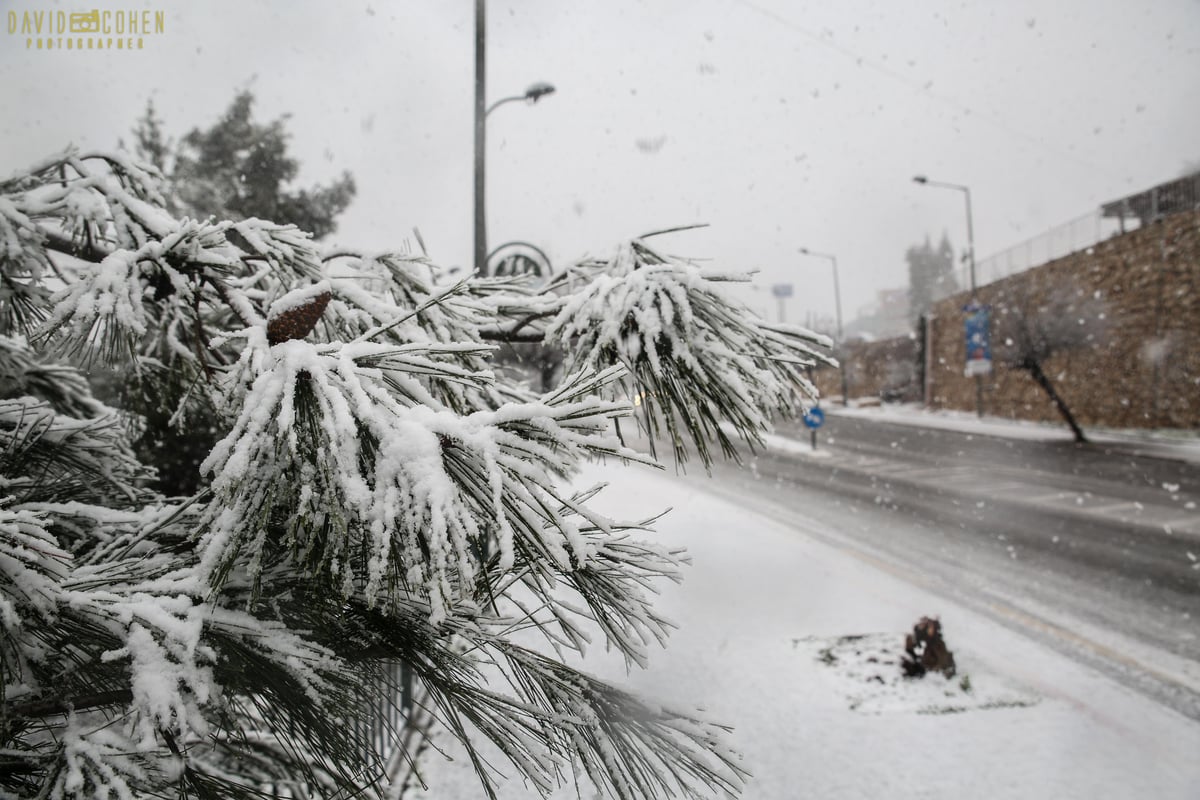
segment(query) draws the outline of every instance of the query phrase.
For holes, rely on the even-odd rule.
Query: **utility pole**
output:
[[[486,272],[487,239],[485,212],[486,106],[486,0],[476,0],[475,27],[475,69],[474,156],[475,162],[474,179],[474,270],[476,275],[482,275]]]
[[[488,255],[486,216],[486,121],[491,112],[501,105],[519,100],[535,103],[541,98],[555,92],[555,86],[541,81],[530,85],[523,94],[501,98],[489,106],[486,101],[486,0],[476,0],[475,37],[474,190],[474,234],[473,267],[475,274],[481,276],[486,274]]]
[[[837,261],[836,255],[813,251],[803,247],[798,250],[802,254],[814,257],[828,259],[832,264],[836,319],[836,330],[837,342],[842,351],[843,361],[846,354],[844,343],[844,336]],[[848,380],[845,363],[840,363],[839,367],[843,397],[843,406],[848,406]]]
[[[970,190],[966,185],[955,184],[931,180],[921,174],[913,178],[914,182],[919,184],[956,190],[964,193],[967,221],[968,251],[968,257],[971,299],[971,306],[977,305],[977,284],[975,250],[973,235],[973,219]],[[976,402],[977,416],[982,419],[983,415],[983,383],[981,373],[974,374],[976,386]]]

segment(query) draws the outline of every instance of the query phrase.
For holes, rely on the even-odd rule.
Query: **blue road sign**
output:
[[[991,374],[992,370],[992,357],[990,347],[990,329],[989,306],[972,303],[963,308],[965,313],[966,363],[964,372],[966,376]]]
[[[825,419],[825,413],[818,407],[814,407],[805,412],[803,419],[804,424],[809,428],[814,430],[821,427]]]

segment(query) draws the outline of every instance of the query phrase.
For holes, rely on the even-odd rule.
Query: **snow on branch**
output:
[[[799,369],[830,360],[823,350],[831,345],[828,339],[798,328],[768,327],[721,291],[718,283],[742,278],[706,271],[686,260],[658,254],[639,239],[620,247],[609,260],[585,262],[574,268],[571,278],[584,281],[582,287],[563,298],[557,316],[546,326],[546,339],[563,346],[572,369],[624,364],[629,373],[620,388],[639,407],[638,424],[654,439],[664,435],[679,462],[686,461],[690,444],[706,466],[713,460],[711,443],[715,441],[727,457],[738,454],[720,423],[729,422],[740,437],[759,445],[774,412],[788,416],[816,400],[815,388],[801,374]]]
[[[54,269],[43,247],[44,235],[10,198],[0,195],[0,334],[31,331],[46,313],[46,302],[51,292],[43,285],[47,273]]]
[[[647,705],[629,693],[579,673],[541,654],[504,641],[493,643],[503,669],[511,671],[512,681],[528,687],[528,691],[566,723],[562,729],[552,730],[553,750],[579,758],[591,782],[624,800],[682,794],[689,798],[709,797],[714,789],[730,794],[738,792],[749,774],[740,766],[740,755],[718,744],[730,729],[698,718],[695,714]]]
[[[344,254],[338,261],[326,264],[325,278],[331,286],[333,296],[318,332],[324,341],[352,341],[362,339],[406,345],[462,344],[455,359],[462,370],[475,373],[490,372],[493,346],[481,344],[480,328],[495,321],[495,308],[489,297],[492,281],[477,278],[447,286],[437,283],[437,268],[425,258],[394,253],[365,256]],[[420,388],[409,381],[394,388],[406,394],[421,391],[447,408],[461,414],[502,404],[506,391],[491,381],[482,384],[441,380],[434,372],[423,376]]]
[[[608,261],[583,263],[543,291],[509,278],[452,280],[423,255],[340,253],[322,260],[309,234],[275,222],[177,219],[168,210],[161,174],[125,158],[68,151],[0,183],[0,548],[0,596],[5,718],[26,726],[0,743],[18,769],[0,772],[0,793],[81,800],[162,795],[252,797],[265,786],[297,796],[340,796],[373,785],[380,766],[352,716],[378,702],[366,677],[381,658],[398,660],[423,698],[422,709],[463,740],[490,793],[493,781],[471,738],[490,737],[537,790],[549,791],[580,763],[598,788],[623,799],[737,791],[746,775],[721,742],[723,730],[692,715],[653,707],[511,640],[534,629],[549,647],[584,651],[594,637],[640,666],[673,628],[652,603],[658,583],[678,580],[685,553],[638,540],[654,523],[611,521],[588,507],[592,491],[572,495],[561,487],[583,458],[606,457],[658,466],[622,442],[616,422],[637,407],[647,431],[666,434],[678,460],[692,447],[707,465],[714,446],[733,454],[723,422],[754,443],[775,412],[790,413],[816,394],[797,369],[822,360],[829,341],[798,329],[767,325],[722,293],[720,276],[633,241]],[[138,462],[128,436],[157,412],[188,435],[192,425],[215,440],[194,495],[172,502],[149,489],[155,473]],[[567,351],[566,376],[541,396],[496,376],[492,341],[531,336]],[[115,412],[92,397],[78,369],[46,360],[50,349],[81,363],[102,356],[152,404]]]
[[[7,501],[0,501],[0,626],[5,632],[0,644],[0,658],[6,682],[26,672],[25,658],[35,651],[26,638],[26,620],[35,624],[44,624],[54,618],[62,593],[61,585],[67,577],[71,561],[71,555],[60,548],[52,534],[48,532],[43,515],[28,510],[7,508]]]
[[[511,565],[515,545],[535,550],[559,569],[568,569],[586,555],[573,525],[554,512],[549,487],[586,451],[639,458],[607,436],[608,420],[627,412],[626,406],[593,398],[602,386],[620,378],[618,369],[577,379],[578,393],[553,396],[548,403],[507,405],[461,417],[434,404],[406,405],[389,387],[385,374],[395,382],[412,372],[440,372],[445,378],[477,383],[489,382],[490,373],[471,374],[432,359],[438,348],[398,347],[368,342],[329,346],[289,340],[274,346],[254,361],[260,365],[232,431],[213,451],[203,468],[213,473],[214,502],[208,513],[200,552],[206,575],[215,587],[243,560],[254,579],[272,549],[282,547],[347,596],[364,582],[370,599],[383,587],[420,586],[431,605],[433,625],[463,599],[455,587],[474,585],[478,547],[494,537],[504,566]],[[281,523],[281,532],[270,533],[274,519]],[[558,535],[547,537],[547,522]]]
[[[537,651],[514,643],[499,623],[451,618],[443,624],[444,636],[432,636],[415,621],[425,619],[429,608],[412,597],[398,603],[388,618],[350,603],[349,627],[381,626],[379,644],[410,667],[424,708],[430,710],[462,743],[488,797],[494,797],[500,770],[482,754],[472,732],[489,740],[539,793],[545,794],[569,781],[575,766],[582,764],[595,786],[615,797],[631,800],[654,797],[710,797],[719,792],[735,795],[749,775],[740,765],[740,756],[723,744],[728,728],[702,719],[699,714],[651,705],[632,694],[599,681]],[[467,648],[453,646],[455,641],[466,642]]]
[[[46,402],[26,396],[0,401],[0,491],[18,497],[24,501],[70,499],[96,500],[120,506],[134,501],[139,496],[138,481],[150,474],[131,454],[120,420],[114,415],[81,420],[59,414]]]
[[[229,767],[255,749],[246,739],[261,734],[276,752],[272,767],[262,769],[261,779],[297,785],[346,785],[356,780],[352,766],[360,756],[360,739],[346,733],[338,719],[358,689],[348,668],[334,653],[268,613],[253,614],[223,604],[239,600],[238,592],[216,604],[204,602],[205,585],[197,579],[192,558],[179,558],[181,537],[169,532],[173,548],[146,547],[178,522],[178,511],[167,508],[142,515],[143,532],[92,552],[92,558],[81,564],[56,545],[47,522],[57,513],[104,515],[105,509],[70,504],[36,511],[0,505],[0,615],[6,635],[0,648],[5,677],[4,715],[22,734],[20,752],[48,767],[60,763],[50,797],[87,798],[126,791],[135,797],[178,782],[181,791],[215,781],[216,796],[230,796]],[[288,716],[299,700],[310,716],[303,726]],[[275,704],[248,715],[238,712],[255,703]]]
[[[49,402],[56,412],[77,418],[89,418],[118,414],[115,410],[108,407],[93,397],[86,377],[74,366],[38,358],[21,340],[0,335],[0,396],[13,397],[28,395]]]

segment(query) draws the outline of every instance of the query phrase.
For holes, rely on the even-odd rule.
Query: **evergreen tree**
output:
[[[208,129],[193,129],[177,142],[166,138],[152,100],[133,131],[136,156],[160,169],[177,193],[173,198],[175,212],[202,219],[209,216],[236,221],[252,218],[268,219],[283,224],[293,224],[320,240],[336,230],[336,219],[349,205],[356,193],[355,181],[347,171],[329,185],[298,188],[292,186],[299,172],[299,162],[288,153],[287,115],[264,124],[253,120],[254,95],[246,90],[239,92],[221,118]]]
[[[300,165],[287,151],[286,117],[262,125],[252,118],[253,95],[245,90],[239,93],[219,120],[207,129],[194,129],[177,142],[167,137],[152,100],[134,130],[134,152],[168,178],[167,207],[174,213],[200,219],[212,217],[239,221],[255,217],[294,225],[321,238],[336,230],[336,218],[347,208],[355,193],[354,181],[347,172],[331,185],[299,189],[291,187]],[[157,488],[170,495],[186,495],[200,487],[199,466],[221,434],[216,415],[203,394],[190,391],[199,376],[185,369],[175,371],[168,380],[141,380],[144,370],[133,374],[108,374],[94,370],[91,381],[104,398],[135,410],[144,422],[134,443],[135,452],[157,465]],[[169,292],[170,286],[160,281],[155,292]]]
[[[486,739],[539,791],[549,791],[580,765],[597,788],[622,799],[737,792],[745,777],[719,726],[690,711],[652,707],[545,654],[583,649],[591,636],[641,667],[670,629],[649,600],[654,580],[677,580],[684,555],[637,538],[653,521],[613,521],[588,508],[594,489],[571,495],[562,487],[581,459],[602,456],[654,465],[621,442],[614,424],[631,413],[628,396],[643,397],[637,422],[666,438],[676,457],[736,454],[731,434],[759,443],[771,412],[792,413],[814,396],[801,368],[825,359],[828,339],[759,320],[719,290],[725,276],[655,251],[643,239],[622,245],[609,260],[578,263],[535,292],[512,278],[452,281],[426,258],[405,253],[322,255],[305,231],[259,219],[199,219],[173,216],[157,173],[121,156],[66,152],[0,183],[0,693],[0,796],[87,800],[109,797],[398,797],[427,724],[462,740],[489,796],[498,776],[476,747]],[[202,465],[203,482],[190,497],[166,498],[152,488],[153,470],[129,444],[143,420],[93,398],[80,370],[99,364],[134,374],[179,400],[173,413],[185,428],[193,396],[213,408],[221,436]],[[489,361],[495,342],[552,341],[566,350],[566,376],[541,396],[496,381]],[[513,638],[532,631],[546,638],[541,650]]]

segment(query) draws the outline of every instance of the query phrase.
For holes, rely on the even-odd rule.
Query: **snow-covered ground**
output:
[[[579,483],[611,482],[595,503],[613,517],[637,519],[668,505],[675,508],[657,527],[664,542],[686,544],[695,560],[683,585],[665,587],[660,606],[682,626],[648,671],[629,675],[603,652],[591,655],[586,663],[594,671],[671,705],[704,706],[714,718],[736,725],[734,740],[753,776],[745,798],[873,798],[1021,798],[1153,798],[1200,798],[1200,726],[1001,626],[909,583],[885,565],[811,539],[802,533],[710,495],[703,477],[677,478],[638,467],[590,467]],[[917,683],[897,679],[892,660],[917,618],[938,615],[960,672],[952,682],[936,676]],[[445,763],[434,757],[428,765],[431,798],[473,798],[483,796],[463,762]],[[506,786],[505,798],[535,794],[515,779]]]
[[[927,409],[918,404],[854,405],[854,399],[848,409],[833,402],[823,408],[828,413],[853,417],[861,417],[886,422],[934,428],[978,435],[1040,441],[1071,441],[1073,437],[1064,424],[1025,421],[984,415],[982,419],[972,412]],[[1084,432],[1094,444],[1118,446],[1131,453],[1200,463],[1200,432],[1177,430],[1108,429],[1087,427]]]

